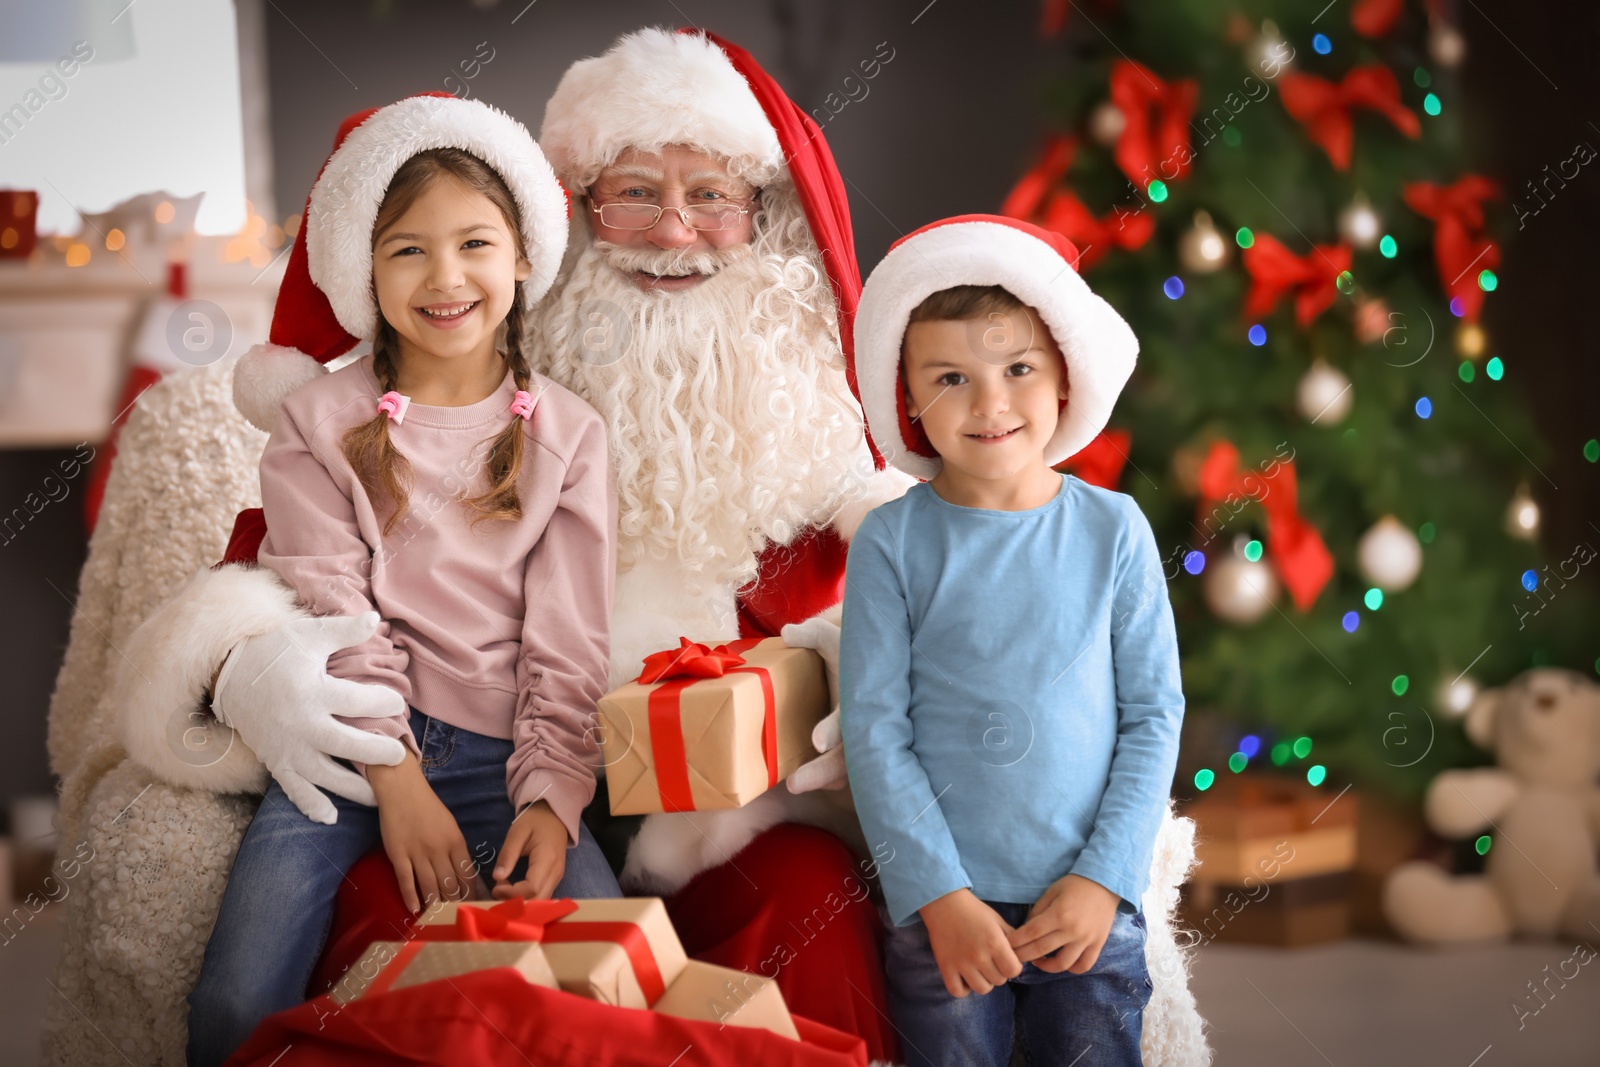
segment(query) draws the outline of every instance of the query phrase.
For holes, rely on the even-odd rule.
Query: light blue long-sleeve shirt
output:
[[[1033,904],[1053,882],[1072,872],[1115,892],[1123,912],[1139,907],[1175,769],[1184,704],[1174,623],[1157,547],[1149,523],[1131,498],[1064,475],[1062,489],[1047,505],[1022,511],[975,509],[947,503],[926,482],[868,514],[849,547],[842,625],[840,692],[845,755],[858,814],[877,861],[889,910],[896,925],[909,925],[922,905],[966,886],[984,900]]]

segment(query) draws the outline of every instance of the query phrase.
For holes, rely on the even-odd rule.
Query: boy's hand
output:
[[[404,902],[414,915],[436,900],[462,900],[470,897],[472,864],[463,835],[451,813],[437,797],[423,775],[415,754],[407,750],[405,759],[396,766],[369,765],[367,771],[378,805],[382,841],[395,871]]]
[[[1081,975],[1093,967],[1108,937],[1121,898],[1092,880],[1070,873],[1052,884],[1031,909],[1028,921],[1009,935],[1009,942],[1021,962],[1031,961],[1041,970],[1052,973],[1067,971]]]
[[[496,899],[526,898],[548,899],[563,877],[568,837],[567,830],[546,801],[541,800],[532,805],[514,821],[500,850],[493,876],[496,884],[491,892]],[[525,880],[512,884],[507,881],[518,862],[525,854],[529,859]]]
[[[931,947],[947,990],[953,997],[962,998],[972,991],[982,995],[1020,974],[1022,967],[1008,940],[1014,932],[999,914],[973,894],[970,889],[963,888],[936,899],[918,910],[928,930]]]

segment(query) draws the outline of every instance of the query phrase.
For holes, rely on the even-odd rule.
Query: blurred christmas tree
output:
[[[1502,684],[1532,665],[1592,670],[1594,603],[1580,578],[1595,549],[1541,544],[1535,491],[1550,491],[1534,414],[1514,389],[1517,339],[1488,337],[1478,318],[1499,282],[1496,234],[1512,219],[1500,191],[1466,159],[1457,81],[1465,44],[1440,4],[1374,0],[1327,6],[1266,0],[1075,4],[1045,0],[1044,25],[1068,54],[1049,106],[1060,122],[1002,210],[1060,231],[1077,243],[1090,283],[1133,324],[1143,345],[1137,370],[1105,436],[1074,462],[1087,477],[1127,460],[1117,486],[1140,501],[1166,556],[1191,711],[1177,789],[1184,794],[1252,764],[1274,763],[1335,788],[1348,781],[1414,799],[1441,768],[1482,760],[1457,723],[1479,687]]]

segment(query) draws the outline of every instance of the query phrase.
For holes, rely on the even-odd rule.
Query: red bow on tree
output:
[[[1352,27],[1363,36],[1373,38],[1386,35],[1402,12],[1403,6],[1402,0],[1359,0],[1352,9],[1351,21]]]
[[[1386,36],[1403,11],[1403,0],[1358,0],[1352,11],[1351,23],[1358,33],[1370,38]],[[1427,9],[1430,18],[1442,18],[1441,0],[1424,0],[1423,6]]]
[[[1039,224],[1068,238],[1079,250],[1077,269],[1081,272],[1091,267],[1112,247],[1133,250],[1143,246],[1154,233],[1155,221],[1152,215],[1142,210],[1125,210],[1118,207],[1098,220],[1073,193],[1062,189],[1054,194]]]
[[[1442,285],[1449,296],[1462,302],[1464,320],[1471,322],[1478,321],[1485,293],[1477,284],[1478,271],[1499,267],[1500,253],[1496,244],[1484,235],[1485,218],[1482,201],[1499,195],[1499,188],[1492,180],[1476,175],[1466,175],[1449,187],[1423,182],[1404,186],[1403,199],[1412,209],[1435,223],[1434,251]]]
[[[661,651],[647,655],[644,660],[644,669],[638,679],[640,684],[653,684],[667,679],[679,677],[714,678],[723,676],[729,669],[743,665],[745,661],[744,656],[730,650],[727,645],[720,645],[715,648],[689,641],[686,637],[680,637],[680,648]]]
[[[1201,516],[1218,503],[1236,497],[1247,497],[1260,503],[1267,515],[1267,545],[1272,565],[1300,611],[1308,611],[1334,572],[1332,557],[1315,527],[1297,513],[1297,480],[1292,461],[1275,461],[1268,471],[1244,473],[1240,471],[1238,450],[1231,442],[1215,441],[1200,468]]]
[[[1296,320],[1304,328],[1335,302],[1338,275],[1350,269],[1352,252],[1347,244],[1314,246],[1311,254],[1297,258],[1281,242],[1269,235],[1258,235],[1252,246],[1243,252],[1243,264],[1253,281],[1243,309],[1246,318],[1257,318],[1271,313],[1280,298],[1290,291],[1294,291]]]
[[[1085,446],[1056,468],[1070,472],[1088,484],[1111,490],[1116,490],[1126,458],[1132,435],[1127,431],[1107,429],[1101,432]]]
[[[1080,249],[1079,271],[1089,267],[1113,247],[1133,250],[1143,246],[1154,233],[1155,220],[1141,209],[1131,210],[1116,208],[1102,219],[1096,219],[1085,205],[1070,191],[1055,188],[1069,169],[1074,156],[1076,144],[1072,137],[1058,134],[1047,142],[1035,164],[1020,178],[1001,206],[1001,215],[1032,222],[1066,236]]]
[[[1280,82],[1285,109],[1305,128],[1310,139],[1324,149],[1335,168],[1341,171],[1348,170],[1353,136],[1350,110],[1357,106],[1383,113],[1400,132],[1413,139],[1420,137],[1420,123],[1414,112],[1401,105],[1397,78],[1389,68],[1379,64],[1352,69],[1339,84],[1306,74],[1285,73]]]
[[[1189,143],[1189,122],[1196,103],[1198,87],[1193,78],[1166,83],[1143,65],[1123,58],[1114,64],[1109,78],[1111,102],[1123,116],[1124,126],[1114,150],[1115,162],[1140,191],[1154,178],[1169,180],[1182,177],[1187,173],[1192,156]],[[1170,175],[1162,171],[1162,167],[1175,168]]]
[[[1035,216],[1051,191],[1067,172],[1074,156],[1075,142],[1070,136],[1056,135],[1047,141],[1037,162],[1020,178],[1001,206],[999,214],[1026,221],[1036,221]]]

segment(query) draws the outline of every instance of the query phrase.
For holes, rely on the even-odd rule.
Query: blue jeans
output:
[[[190,996],[188,1063],[193,1067],[220,1065],[246,1040],[264,1017],[304,1002],[309,979],[329,934],[336,895],[347,870],[381,841],[378,811],[329,793],[339,812],[333,826],[312,822],[291,803],[274,780],[240,844],[195,987]],[[506,790],[506,768],[514,744],[446,724],[411,708],[409,724],[421,751],[423,776],[457,821],[472,861],[488,879],[515,814]],[[567,851],[564,875],[553,894],[558,897],[605,898],[622,896],[615,877],[587,828],[581,826],[579,843]],[[521,879],[527,865],[520,861],[511,878]]]
[[[1048,973],[1027,962],[1019,976],[985,994],[954,998],[945,990],[924,925],[919,919],[907,927],[894,927],[883,910],[886,928],[885,959],[891,1017],[901,1036],[905,1061],[912,1067],[1008,1067],[1016,1044],[1030,1066],[1141,1067],[1142,1013],[1152,991],[1145,960],[1146,928],[1143,914],[1118,911],[1096,964],[1085,974]],[[987,902],[1008,923],[1019,928],[1027,919],[1029,904]]]

